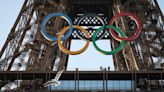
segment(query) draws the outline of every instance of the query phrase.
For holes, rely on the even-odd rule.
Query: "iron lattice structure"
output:
[[[10,82],[5,80],[5,72],[15,71],[19,71],[24,67],[24,72],[41,71],[45,71],[49,72],[54,71],[58,71],[64,68],[67,69],[69,55],[63,53],[58,47],[58,45],[53,43],[46,40],[41,33],[40,25],[42,21],[45,16],[51,13],[55,13],[59,12],[64,13],[70,16],[73,20],[73,24],[80,25],[86,28],[91,36],[95,29],[93,26],[97,26],[108,25],[110,18],[120,12],[130,12],[136,15],[140,19],[142,26],[142,31],[140,36],[136,39],[132,41],[126,41],[123,49],[118,53],[112,56],[113,58],[115,69],[118,73],[122,71],[126,72],[139,71],[161,71],[159,76],[163,77],[163,72],[162,70],[164,67],[164,18],[157,2],[157,0],[137,0],[139,1],[131,0],[25,0],[25,1],[15,23],[9,34],[7,39],[0,53],[0,66],[1,74],[4,75],[1,79],[1,87],[2,87]],[[55,31],[49,31],[49,34],[54,35],[58,33],[66,24],[63,20],[59,18],[54,19],[50,20],[50,24],[46,24],[46,29],[51,30],[53,29]],[[101,39],[110,39],[112,49],[116,48],[119,43],[112,38],[108,32],[106,32],[99,35]],[[123,30],[127,29],[126,28],[126,22],[122,19],[127,19],[123,17],[118,19],[114,23],[116,27],[118,27]],[[72,36],[67,40],[62,43],[68,49],[70,49],[71,39],[79,39],[74,30]],[[85,18],[81,20],[80,18],[89,13],[93,13],[101,19],[98,19],[91,17]],[[23,81],[22,84],[28,84],[30,81]],[[139,84],[139,80],[144,81],[146,77],[137,80]],[[161,84],[157,80],[155,84]],[[13,79],[9,81],[12,82],[15,80]],[[130,34],[134,34],[132,30]],[[82,37],[83,35],[81,32],[80,34]],[[46,80],[42,81],[45,82]]]

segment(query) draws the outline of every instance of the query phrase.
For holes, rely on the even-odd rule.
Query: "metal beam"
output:
[[[125,71],[120,72],[112,71],[78,71],[79,74],[79,80],[103,80],[103,75],[104,73],[108,75],[107,79],[110,80],[124,80],[145,79],[147,78],[148,80],[148,75],[150,80],[164,80],[164,77],[161,77],[161,75],[164,76],[164,71],[129,71],[131,72]],[[12,71],[14,72],[10,71],[1,71],[0,73],[1,77],[0,75],[0,80],[12,80],[10,81],[17,80],[30,80],[41,79],[46,80],[46,76],[47,77],[51,79],[54,78],[57,72],[51,71]],[[61,80],[74,80],[75,77],[74,77],[77,72],[77,71],[67,71],[65,72],[64,72],[60,79]],[[136,78],[134,78],[134,75],[136,75]]]

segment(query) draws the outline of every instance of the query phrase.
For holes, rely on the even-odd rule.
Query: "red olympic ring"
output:
[[[135,21],[137,25],[137,29],[136,33],[133,33],[135,34],[131,36],[127,38],[128,37],[121,38],[123,37],[119,37],[111,28],[110,31],[111,35],[115,38],[119,40],[124,40],[129,41],[133,40],[137,38],[141,32],[142,27],[140,22],[138,18],[139,17],[137,17],[134,15],[130,13],[121,13],[117,14],[113,17],[112,18],[110,21],[109,25],[111,25],[112,26],[116,18],[123,16],[127,16],[132,17],[134,21]]]

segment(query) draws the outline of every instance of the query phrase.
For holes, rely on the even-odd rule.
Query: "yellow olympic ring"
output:
[[[88,39],[84,47],[81,49],[77,51],[70,51],[64,47],[61,43],[61,38],[63,34],[67,31],[68,31],[69,27],[68,25],[67,27],[63,28],[59,34],[58,37],[58,45],[59,47],[64,53],[74,55],[79,54],[85,51],[89,45],[90,41]],[[80,29],[80,31],[84,32],[84,33],[86,36],[86,38],[90,38],[89,37],[88,31],[79,26],[75,25],[73,25],[73,28]]]

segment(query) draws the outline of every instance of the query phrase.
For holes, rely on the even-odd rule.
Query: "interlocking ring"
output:
[[[77,25],[81,26],[82,27],[80,24],[82,22],[82,20],[89,17],[90,18],[91,17],[95,18],[100,21],[100,23],[102,23],[102,25],[101,26],[105,26],[105,24],[104,21],[96,14],[95,13],[88,13],[83,16],[79,19],[79,21],[77,22]],[[76,31],[76,32],[79,38],[82,38],[83,39],[92,41],[92,34],[90,38],[86,38],[85,36],[82,36],[79,31]],[[105,31],[105,30],[103,30],[104,31],[99,37],[96,37],[96,40],[103,38],[103,37],[106,33],[107,30]],[[94,28],[93,28],[93,26],[89,26],[94,29],[95,28],[95,31],[97,28],[94,27]],[[86,20],[86,22],[90,22]],[[87,29],[84,28],[85,30]],[[93,19],[92,19],[93,20]],[[99,27],[98,28],[99,28]]]
[[[72,25],[72,21],[71,20],[68,16],[61,13],[53,13],[48,15],[43,19],[43,20],[41,24],[42,34],[47,40],[54,41],[58,41],[58,45],[59,47],[64,53],[74,55],[79,54],[85,51],[89,45],[89,42],[92,41],[93,41],[93,45],[97,51],[98,51],[106,55],[110,55],[114,54],[118,52],[123,48],[124,44],[124,42],[125,40],[130,41],[137,38],[141,32],[141,25],[139,19],[134,15],[130,13],[120,13],[115,16],[111,19],[110,23],[109,24],[111,25],[103,26],[99,27],[95,32],[91,38],[89,36],[88,31],[79,26],[75,25]],[[96,43],[95,41],[97,40],[97,35],[100,31],[105,29],[105,31],[107,27],[108,28],[110,33],[113,38],[119,41],[120,41],[120,43],[118,47],[111,51],[105,51],[99,48]],[[79,35],[78,34],[79,38],[84,39],[87,41],[84,47],[81,49],[77,51],[70,51],[63,46],[61,42],[61,40],[65,40],[69,37],[71,36],[73,28],[80,29],[80,31],[82,31],[85,35],[85,37],[83,37]],[[134,21],[135,21],[137,26],[137,30],[135,34],[128,38],[125,38],[125,34],[123,34],[123,33],[120,29],[115,27],[114,25],[113,27],[114,20],[119,17],[121,17],[122,16],[127,16],[132,17]],[[49,19],[53,17],[57,17],[58,16],[65,19],[69,24],[70,25],[62,29],[57,38],[55,38],[51,36],[50,37],[44,28],[46,23]],[[117,32],[118,34],[118,35],[114,33]],[[68,28],[69,30],[67,33]]]
[[[105,51],[99,48],[96,43],[95,41],[97,33],[104,29],[105,28],[113,29],[118,33],[120,33],[118,34],[122,37],[124,37],[124,35],[120,29],[113,26],[106,25],[108,26],[103,26],[97,29],[93,36],[92,41],[93,41],[93,45],[97,51],[98,51],[106,55],[111,55],[116,53],[120,51],[124,45],[124,40],[121,40],[121,42],[119,46],[115,49],[111,51]]]
[[[58,36],[58,45],[59,47],[64,53],[74,55],[79,54],[85,51],[89,45],[90,41],[88,39],[84,47],[81,49],[77,51],[70,51],[65,48],[61,43],[61,39],[60,39],[63,34],[69,29],[69,26],[68,26],[64,28],[63,28]],[[79,26],[73,25],[73,28],[80,29],[80,31],[82,31],[86,36],[86,38],[89,38],[89,35],[87,31]]]
[[[68,32],[61,38],[61,40],[65,40],[71,36],[73,28],[72,29],[73,24],[72,26],[72,20],[66,15],[62,13],[52,13],[48,15],[43,19],[43,20],[41,24],[41,32],[42,34],[47,40],[52,41],[57,41],[58,40],[56,36],[56,38],[51,36],[46,32],[45,27],[46,22],[53,17],[60,17],[66,20],[68,23],[70,27]]]
[[[119,39],[120,40],[124,40],[129,41],[133,40],[137,38],[141,32],[141,28],[142,30],[141,25],[141,24],[138,18],[134,15],[130,13],[120,13],[116,15],[110,20],[109,26],[110,24],[112,26],[116,18],[117,19],[119,17],[123,16],[127,16],[132,17],[135,22],[136,22],[137,26],[137,30],[135,34],[130,37],[126,38],[127,37],[120,37],[116,34],[115,34],[113,30],[110,30],[112,37],[116,38],[116,40]]]

